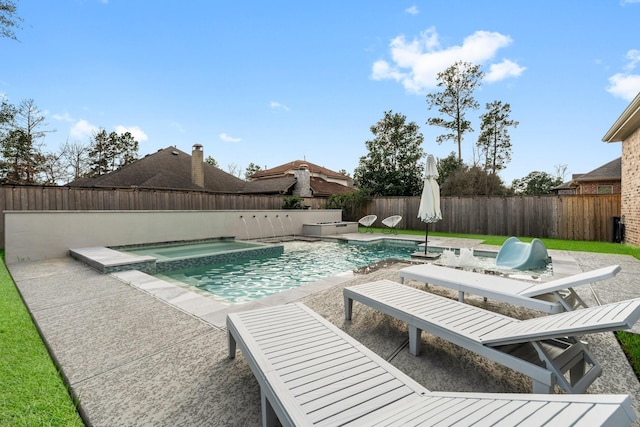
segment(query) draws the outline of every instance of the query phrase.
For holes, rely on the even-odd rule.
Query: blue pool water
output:
[[[410,255],[417,250],[417,243],[406,241],[386,241],[371,243],[319,242],[296,242],[284,242],[284,251],[282,255],[260,259],[244,260],[164,272],[160,277],[166,280],[181,282],[211,294],[219,301],[232,304],[243,303],[270,295],[308,283],[366,266],[389,258],[410,259]]]

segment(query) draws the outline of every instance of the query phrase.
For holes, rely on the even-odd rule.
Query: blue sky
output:
[[[457,60],[479,63],[487,77],[475,95],[482,109],[466,113],[476,131],[465,136],[462,149],[464,161],[471,163],[485,103],[497,100],[511,104],[511,118],[520,122],[519,127],[511,130],[512,160],[501,174],[506,184],[535,170],[555,174],[557,165],[567,165],[567,174],[588,172],[621,155],[621,145],[601,142],[602,137],[640,90],[640,0],[436,1],[207,1],[161,2],[146,0],[18,0],[18,12],[25,22],[17,34],[21,42],[1,38],[0,91],[12,104],[31,97],[46,115],[49,132],[44,147],[53,152],[66,140],[88,143],[94,130],[131,131],[140,143],[140,156],[174,145],[188,153],[196,142],[227,171],[231,164],[243,172],[250,162],[269,168],[300,158],[351,175],[372,136],[370,129],[389,109],[418,124],[425,138],[423,150],[441,158],[458,149],[454,143],[436,144],[435,139],[443,130],[425,124],[437,111],[428,109],[425,94],[435,91],[436,75]]]

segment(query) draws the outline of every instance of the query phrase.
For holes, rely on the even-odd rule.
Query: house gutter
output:
[[[628,106],[601,140],[604,142],[618,142],[623,141],[629,137],[640,125],[640,93],[638,93]]]

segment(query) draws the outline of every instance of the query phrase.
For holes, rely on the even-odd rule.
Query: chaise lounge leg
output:
[[[415,356],[419,356],[420,352],[420,346],[421,330],[416,327],[412,325],[408,325],[409,337],[409,350],[411,355]]]
[[[270,403],[261,389],[261,397],[262,419],[262,423],[263,427],[273,427],[277,425],[278,419],[273,408]]]
[[[352,314],[353,300],[345,296],[344,298],[345,316],[345,320],[351,320],[352,316]]]
[[[228,354],[229,359],[233,359],[235,358],[236,350],[236,341],[230,331],[227,331],[228,339],[228,346],[229,356]]]

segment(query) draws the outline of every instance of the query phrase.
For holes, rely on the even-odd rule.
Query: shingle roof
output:
[[[296,178],[292,176],[285,176],[283,177],[269,178],[257,180],[245,183],[245,186],[243,190],[244,193],[259,194],[287,194],[292,187],[296,185]]]
[[[305,160],[295,160],[273,168],[258,171],[250,177],[256,179],[274,176],[282,175],[291,170],[297,170],[302,165],[307,165],[311,174],[322,174],[328,177],[333,178],[343,179],[347,180],[349,178],[344,175],[307,161]]]
[[[576,182],[591,181],[617,180],[621,180],[621,156],[599,167],[572,180]]]
[[[310,180],[311,181],[310,185],[312,189],[314,196],[331,196],[329,195],[348,193],[354,191],[354,189],[337,183],[327,181],[323,179],[316,177],[311,177]]]
[[[204,188],[193,183],[191,179],[191,166],[192,156],[174,147],[169,147],[146,156],[133,163],[125,166],[120,169],[93,179],[80,179],[68,184],[69,186],[84,187],[129,187],[175,189],[198,190],[227,193],[241,193],[246,182],[207,163],[203,163],[204,177]]]

